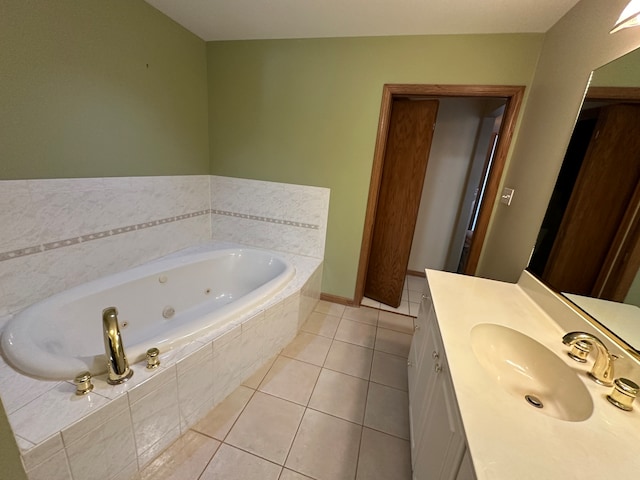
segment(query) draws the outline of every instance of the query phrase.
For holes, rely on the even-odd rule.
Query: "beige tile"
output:
[[[311,478],[301,474],[285,468],[282,472],[279,480],[313,480]]]
[[[277,480],[281,471],[281,467],[273,463],[228,445],[223,444],[218,451],[200,478],[200,480]]]
[[[329,338],[304,332],[301,332],[293,341],[282,350],[281,355],[316,365],[321,366],[323,365],[332,342],[333,341]]]
[[[68,463],[67,457],[64,451],[58,451],[42,463],[27,471],[27,473],[29,480],[68,480],[72,478]]]
[[[45,441],[27,451],[22,454],[22,458],[26,471],[34,468],[49,458],[55,453],[62,451],[64,448],[61,432],[59,432],[54,435]],[[121,413],[117,410],[106,410],[112,413]],[[18,444],[20,447],[20,437],[17,437]],[[99,410],[92,415],[100,415]],[[123,414],[126,411],[121,410]]]
[[[383,328],[378,328],[375,343],[375,349],[388,353],[401,356],[407,358],[409,353],[412,335]]]
[[[310,401],[308,407],[357,423],[362,424],[363,419],[368,387],[368,382],[362,379],[330,370],[323,369],[320,374]]]
[[[257,389],[264,378],[275,361],[277,355],[272,356],[266,363],[241,384],[245,386],[253,389]]]
[[[425,293],[422,291],[408,291],[408,301],[412,303],[421,303],[422,299],[422,295]]]
[[[189,357],[177,363],[178,396],[181,424],[181,431],[185,431],[213,407],[214,390],[213,361],[213,350],[211,344],[208,344]]]
[[[315,307],[314,311],[331,315],[341,317],[345,309],[346,306],[335,303],[329,302],[324,300],[320,300]]]
[[[92,430],[82,437],[71,443],[66,445],[66,452],[73,479],[108,478],[113,472],[117,473],[136,460],[136,446],[130,416],[126,414],[121,414],[107,421],[100,426]]]
[[[222,402],[212,410],[192,428],[196,431],[217,439],[223,441],[226,436],[254,393],[254,390],[244,386],[240,386],[235,390]]]
[[[365,306],[374,308],[379,309],[380,307],[380,302],[364,297],[361,302],[361,306]]]
[[[136,463],[140,468],[144,468],[181,436],[181,432],[180,427],[176,426],[175,428],[167,432],[155,443],[138,455]]]
[[[139,474],[140,480],[153,480],[157,479],[170,480],[197,480],[220,445],[220,442],[190,430],[181,437],[144,469]]]
[[[304,405],[308,403],[320,371],[320,367],[303,362],[297,360],[279,356],[259,387],[260,391],[288,400]]]
[[[145,451],[176,429],[180,427],[179,418],[178,395],[177,383],[174,376],[172,381],[168,382],[139,400],[131,403],[131,415],[138,457],[143,455]]]
[[[418,292],[422,293],[424,291],[426,279],[424,277],[420,277],[412,275],[408,275],[406,279],[407,289],[410,291]]]
[[[307,409],[286,462],[286,467],[319,480],[351,480],[355,477],[358,452],[362,427],[357,425],[311,409]]]
[[[308,319],[302,327],[301,330],[306,332],[331,338],[334,336],[340,321],[340,317],[318,312],[312,312]]]
[[[370,381],[382,384],[406,391],[408,389],[407,370],[407,361],[405,358],[389,354],[379,351],[374,351]]]
[[[382,310],[391,312],[405,315],[409,315],[409,302],[407,301],[401,301],[401,303],[399,307],[395,308],[381,303],[380,308]]]
[[[303,415],[305,408],[297,404],[259,392],[256,392],[238,419],[226,438],[225,442],[266,459],[282,465],[285,460],[294,438]]]
[[[381,311],[378,322],[378,327],[384,328],[409,334],[413,334],[414,328],[414,321],[412,317],[385,311]]]
[[[132,462],[123,469],[111,476],[109,480],[130,480],[134,479],[137,480],[140,478],[138,468],[138,461],[135,460]],[[55,480],[50,477],[46,480]]]
[[[409,302],[409,315],[412,317],[417,317],[419,313],[420,305],[420,303]]]
[[[334,339],[366,347],[373,348],[375,343],[376,327],[374,326],[342,318]]]
[[[365,426],[405,439],[409,439],[408,396],[407,392],[371,382],[369,385],[364,423]]]
[[[364,427],[362,435],[356,480],[411,480],[410,442],[373,430]]]
[[[336,371],[359,377],[365,379],[369,379],[371,368],[373,350],[369,348],[334,340],[325,361],[324,367]]]
[[[352,320],[371,325],[377,325],[378,319],[379,310],[374,308],[364,307],[347,307],[343,313],[342,317],[347,319]]]

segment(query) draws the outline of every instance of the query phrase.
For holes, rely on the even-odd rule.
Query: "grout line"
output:
[[[370,383],[374,383],[374,384],[389,388],[402,392],[407,393],[408,395],[408,390],[406,390],[393,386],[378,382],[379,381],[369,380]]]
[[[198,431],[191,428],[194,432],[199,433],[219,442],[218,446],[213,454],[198,477],[199,480],[209,466],[220,449],[220,447],[224,444],[226,439],[240,418],[255,395],[258,390],[246,386],[241,383],[239,386],[243,386],[253,391],[250,397],[243,407],[241,411],[238,415],[229,429],[224,436],[222,440],[217,439],[202,432],[198,432]],[[223,403],[231,394],[230,394],[217,405],[211,409],[209,413]],[[271,369],[273,365],[274,361],[265,374],[265,377]],[[234,391],[237,390],[238,386]]]
[[[317,376],[312,390],[308,400],[304,407],[305,409],[298,425],[292,441],[284,461],[283,464],[283,469],[287,462],[292,449],[299,432],[302,423],[306,414],[307,410],[309,410],[308,406],[311,399],[316,389],[320,375],[323,367],[320,367],[320,371]],[[327,351],[327,356],[326,354],[325,359],[323,362],[323,366],[326,361],[326,355],[327,357],[332,344],[333,344],[333,340]]]
[[[256,457],[266,461],[279,467],[283,468],[283,465],[281,465],[276,462],[265,457],[259,455],[254,452],[249,451],[239,446],[224,442],[222,442],[220,446],[225,445],[232,448],[239,450],[248,454]],[[212,459],[213,461],[213,456]]]
[[[206,463],[199,475],[198,473],[197,479],[199,480],[202,476],[209,466],[211,462],[220,449],[223,443],[216,439],[212,439],[219,443],[210,458]],[[195,432],[194,430],[194,432],[207,437],[208,438],[212,438],[199,432]]]
[[[259,458],[281,467],[279,479],[285,471],[285,466],[301,427],[302,422],[308,410],[311,410],[349,423],[360,427],[361,431],[356,460],[356,478],[358,469],[364,432],[365,428],[409,443],[409,440],[391,433],[387,432],[365,425],[366,414],[369,403],[370,388],[372,383],[396,390],[408,394],[408,390],[403,390],[396,387],[373,381],[371,378],[373,371],[373,362],[376,351],[385,354],[399,358],[406,359],[407,357],[383,351],[375,348],[375,341],[373,347],[368,347],[335,338],[335,332],[332,338],[303,330],[299,331],[322,338],[330,338],[331,342],[321,366],[296,358],[287,356],[282,354],[282,349],[275,357],[275,359],[267,370],[255,389],[242,383],[240,385],[253,391],[250,398],[247,401],[229,429],[224,436],[222,441],[207,434],[194,429],[193,426],[188,429],[197,434],[202,435],[220,443],[198,477],[200,479],[215,457],[223,444]],[[299,422],[283,464],[281,465],[271,460],[239,447],[226,442],[227,438],[246,409],[256,394],[256,392],[303,407],[304,411]],[[317,387],[318,382],[323,369],[338,373],[362,380],[367,381],[367,393],[365,399],[365,407],[363,412],[362,423],[358,423],[315,408],[309,407],[309,403]],[[308,401],[303,405],[299,403],[265,392],[259,390],[260,386],[271,371],[278,357],[297,361],[321,368],[315,381]],[[326,362],[334,342],[338,342],[367,349],[372,352],[369,364],[369,373],[367,378],[360,377],[326,367]],[[379,327],[385,330],[395,331],[398,333],[407,333],[376,326],[376,340]],[[307,475],[290,468],[287,469],[302,475]],[[213,410],[217,407],[223,402],[221,402],[210,410]],[[360,323],[365,323],[349,319],[344,319]]]

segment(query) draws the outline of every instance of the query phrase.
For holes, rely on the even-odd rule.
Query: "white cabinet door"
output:
[[[472,462],[468,448],[465,448],[465,452],[457,475],[455,480],[476,480],[476,478]]]
[[[413,475],[413,480],[457,480],[466,447],[465,437],[452,384],[447,368],[447,364],[434,308],[430,298],[426,296],[423,300],[416,327],[409,359],[409,405],[411,432],[411,444]],[[467,480],[474,477],[460,477],[460,480]],[[472,474],[474,468],[469,464]]]
[[[408,362],[409,400],[409,407],[411,442],[412,453],[415,448],[417,439],[416,434],[422,424],[428,395],[432,389],[432,385],[435,380],[435,363],[440,356],[439,352],[437,332],[433,327],[435,315],[430,299],[426,298],[422,302],[419,316],[417,320]]]
[[[465,448],[465,439],[451,382],[444,368],[446,364],[437,364],[442,370],[436,373],[424,413],[422,425],[416,430],[421,433],[416,441],[413,480],[455,480]]]

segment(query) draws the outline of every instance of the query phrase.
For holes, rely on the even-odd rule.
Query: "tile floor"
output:
[[[401,303],[398,308],[394,308],[366,297],[362,299],[361,305],[396,313],[417,317],[419,307],[424,287],[425,278],[408,274],[405,279]]]
[[[321,301],[296,338],[277,356],[230,395],[138,475],[137,479],[222,480],[365,480],[388,479],[411,479],[406,361],[413,331],[413,318],[366,307],[354,308]]]

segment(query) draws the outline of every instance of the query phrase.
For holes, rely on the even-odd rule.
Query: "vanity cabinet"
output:
[[[448,368],[431,296],[427,285],[421,304],[409,355],[408,366],[410,433],[413,480],[471,480],[475,479],[472,463],[466,447],[466,440]]]

